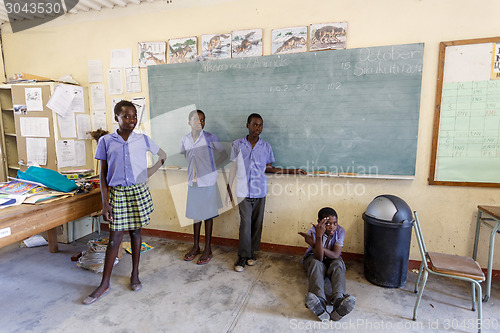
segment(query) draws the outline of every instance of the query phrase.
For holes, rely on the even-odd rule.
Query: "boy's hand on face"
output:
[[[313,224],[314,228],[315,226],[316,236],[319,237],[320,237],[325,233],[326,229],[325,222],[329,219],[325,218],[321,220],[315,225]]]

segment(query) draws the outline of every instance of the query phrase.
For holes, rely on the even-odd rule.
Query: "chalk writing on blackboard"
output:
[[[217,135],[220,141],[229,145],[234,140],[245,136],[248,132],[245,126],[248,115],[254,112],[261,114],[264,120],[262,138],[270,143],[273,148],[276,161],[274,165],[289,168],[302,168],[310,172],[319,171],[377,175],[414,176],[415,168],[423,55],[423,44],[400,45],[231,59],[192,63],[153,66],[147,67],[151,107],[151,132],[154,139],[166,152],[174,165],[184,166],[186,159],[182,156],[175,160],[180,140],[189,130],[187,123],[188,106],[193,105],[205,112],[207,119],[206,130]]]

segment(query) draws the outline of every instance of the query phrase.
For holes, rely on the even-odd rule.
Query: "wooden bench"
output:
[[[48,235],[49,251],[53,253],[58,251],[57,235],[56,228],[61,225],[71,221],[91,214],[102,209],[102,203],[100,189],[92,189],[88,194],[79,194],[66,198],[43,204],[23,204],[16,206],[5,208],[0,210],[0,247],[22,240],[48,230]]]

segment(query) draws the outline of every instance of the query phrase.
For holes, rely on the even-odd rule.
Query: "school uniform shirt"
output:
[[[181,140],[181,144],[180,153],[186,156],[188,163],[188,185],[193,187],[193,180],[195,180],[198,187],[205,187],[214,185],[216,183],[218,175],[215,163],[214,150],[222,152],[224,148],[218,139],[216,135],[202,130],[196,141],[193,140],[193,137],[191,132],[184,136]]]
[[[99,139],[96,151],[95,158],[101,160],[106,160],[108,165],[107,182],[109,186],[128,186],[143,183],[147,181],[147,150],[153,154],[157,154],[160,148],[156,145],[152,139],[145,135],[132,132],[126,141],[116,132],[105,135]]]
[[[323,247],[329,250],[333,250],[335,244],[339,245],[339,246],[343,247],[344,243],[345,233],[345,229],[339,225],[336,230],[330,239],[325,232],[322,236],[322,241]],[[313,227],[311,227],[308,232],[308,234],[313,236],[313,240],[316,241],[316,229]],[[309,254],[314,254],[313,247],[309,246],[304,256],[302,262]]]
[[[268,180],[265,174],[266,165],[275,161],[272,149],[270,144],[264,140],[260,138],[253,148],[247,137],[233,141],[231,152],[231,161],[236,162],[238,167],[236,177],[237,181],[236,192],[237,197],[256,198],[262,198],[266,196],[268,192]]]

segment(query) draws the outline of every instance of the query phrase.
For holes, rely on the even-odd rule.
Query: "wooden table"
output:
[[[43,204],[23,204],[16,206],[5,208],[0,210],[0,247],[22,240],[48,230],[48,235],[49,251],[54,253],[58,251],[57,235],[56,228],[61,225],[71,221],[91,214],[102,209],[102,203],[100,189],[92,189],[88,194],[79,194],[66,198]]]
[[[476,260],[480,229],[482,224],[487,226],[492,229],[490,236],[489,247],[488,261],[486,281],[486,289],[483,301],[486,302],[489,300],[491,289],[491,281],[493,260],[494,246],[495,237],[497,232],[499,232],[500,224],[500,206],[488,206],[478,205],[478,211],[475,238],[474,244],[473,255],[473,259]]]

